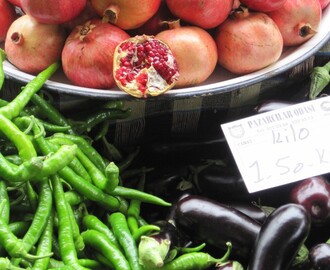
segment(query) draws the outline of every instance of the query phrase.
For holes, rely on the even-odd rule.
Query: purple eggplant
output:
[[[330,185],[325,177],[321,175],[319,176],[311,177],[303,180],[296,184],[291,191],[290,197],[292,202],[302,205],[309,213],[311,217],[312,222],[316,224],[327,223],[330,219]]]
[[[241,263],[240,263],[237,261],[230,260],[230,261],[217,265],[212,269],[210,270],[244,270],[244,268]]]
[[[226,165],[214,163],[208,166],[207,166],[199,171],[198,172],[195,178],[195,184],[197,189],[201,195],[219,201],[250,201],[250,195],[248,192],[244,182],[237,168],[234,164],[230,164]]]
[[[253,203],[249,202],[226,202],[227,205],[236,209],[257,221],[261,224],[264,223],[268,215],[272,212],[274,208],[271,207],[259,206]]]
[[[258,222],[232,207],[204,197],[195,195],[192,195],[182,198],[177,204],[174,219],[177,228],[187,235],[195,242],[203,242],[216,248],[219,250],[226,251],[226,244],[228,241],[232,243],[232,250],[231,254],[234,258],[247,259],[260,230],[261,226]]]
[[[321,243],[314,246],[310,249],[309,254],[309,259],[312,269],[317,270],[329,270],[330,268],[330,240],[329,243]]]
[[[254,244],[253,250],[251,254],[248,266],[248,270],[284,270],[289,269],[297,254],[307,238],[310,231],[311,223],[310,217],[305,208],[297,204],[289,204],[291,203],[280,206],[270,214],[265,222],[262,226],[258,236]]]
[[[169,254],[172,248],[177,247],[182,247],[186,245],[189,241],[180,232],[171,221],[163,220],[156,222],[154,225],[160,226],[160,231],[157,232],[151,235],[145,235],[141,237],[138,248],[140,264],[149,269],[149,268],[154,269],[163,266],[165,260]]]

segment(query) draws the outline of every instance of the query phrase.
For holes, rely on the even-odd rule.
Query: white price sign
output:
[[[280,109],[256,115],[220,125],[222,129],[241,174],[250,193],[282,185],[304,179],[310,177],[330,172],[330,97],[324,97],[318,99],[293,105]]]

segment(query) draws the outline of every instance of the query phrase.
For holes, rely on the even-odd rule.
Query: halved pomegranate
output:
[[[116,48],[114,56],[114,66],[113,70],[116,83],[120,89],[133,96],[139,98],[150,96],[157,96],[164,93],[173,87],[178,79],[179,75],[177,63],[172,53],[167,44],[152,36],[144,35],[137,35],[126,40],[120,43]]]

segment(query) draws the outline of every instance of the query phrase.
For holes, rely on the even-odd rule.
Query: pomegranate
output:
[[[70,32],[77,26],[83,24],[88,20],[95,18],[100,18],[92,6],[90,2],[90,0],[87,0],[86,6],[85,7],[78,16],[77,16],[71,20],[63,24],[64,27]]]
[[[161,0],[91,0],[91,4],[98,14],[103,17],[103,19],[118,26],[119,27],[125,30],[128,30],[137,28],[143,24],[153,16],[157,11],[160,5]]]
[[[317,30],[321,20],[322,13],[321,6],[319,0],[287,0],[283,6],[279,9],[268,13],[268,14],[275,22],[279,28],[281,32],[284,42],[284,46],[296,46],[301,44],[313,37]]]
[[[242,4],[246,5],[249,9],[262,12],[268,12],[276,10],[282,7],[287,0],[240,0]]]
[[[71,20],[80,14],[80,12],[84,9],[87,0],[20,0],[22,9],[25,13],[30,15],[35,18],[38,22],[42,23],[51,24],[58,24],[66,22]]]
[[[218,27],[215,39],[218,47],[218,61],[220,65],[235,74],[247,74],[261,69],[277,61],[281,55],[283,47],[283,40],[280,32],[277,26],[269,16],[261,12],[249,12],[246,8],[242,8],[242,10],[237,10],[222,24]]]
[[[138,35],[146,34],[147,35],[155,35],[161,31],[169,29],[168,28],[168,24],[165,22],[171,19],[174,19],[165,2],[166,1],[162,1],[160,6],[157,12],[146,22],[141,26],[139,28],[135,29],[134,33]]]
[[[177,64],[175,59],[169,47],[163,42],[153,36],[143,35],[137,35],[126,40],[117,46],[114,59],[114,77],[118,87],[127,93],[135,97],[140,98],[150,96],[157,96],[166,92],[174,86],[179,76]]]
[[[196,26],[181,26],[179,20],[168,22],[170,29],[163,31],[155,36],[169,45],[177,61],[179,69],[180,75],[179,79],[175,87],[185,87],[199,84],[205,81],[213,72],[217,64],[217,49],[216,44],[212,36],[207,31],[200,27]]]
[[[14,6],[21,7],[21,1],[19,0],[7,0],[7,2],[8,2],[14,5]]]
[[[112,73],[114,52],[117,45],[130,36],[123,30],[114,25],[104,22],[100,19],[91,19],[74,29],[67,38],[62,53],[62,65],[64,73],[73,84],[85,87],[94,88],[102,88],[104,89],[112,87],[115,85],[114,79]]]
[[[2,42],[5,40],[7,32],[9,28],[12,23],[16,18],[16,14],[14,6],[11,4],[6,0],[0,0],[0,42]]]
[[[57,25],[41,24],[29,15],[23,15],[15,20],[11,25],[8,31],[5,42],[5,50],[8,60],[19,69],[30,74],[37,74],[46,68],[51,64],[61,59],[61,53],[66,37],[65,31],[61,26]]]
[[[319,0],[321,7],[322,10],[329,5],[330,1],[330,0]]]
[[[239,0],[234,0],[232,9],[234,10],[235,9],[239,8],[241,4],[241,1]]]
[[[206,29],[210,29],[215,27],[219,25],[227,18],[231,11],[234,4],[234,0],[215,0],[211,1],[197,0],[176,1],[178,0],[166,0],[168,7],[173,14],[183,21],[187,22]]]

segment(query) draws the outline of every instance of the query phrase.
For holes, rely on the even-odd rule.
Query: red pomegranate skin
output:
[[[281,56],[283,48],[283,40],[280,31],[274,22],[265,13],[259,12],[249,12],[246,10],[242,13],[238,13],[238,16],[234,18],[229,18],[222,24],[218,28],[215,38],[218,50],[218,63],[223,67],[235,74],[247,74],[264,68],[277,61]]]
[[[21,7],[21,1],[19,0],[7,0],[7,2],[8,2],[14,5],[14,6]]]
[[[213,38],[205,29],[197,26],[180,26],[179,23],[174,23],[173,29],[165,30],[157,34],[156,37],[168,44],[174,55],[178,64],[180,76],[174,88],[181,88],[199,84],[205,81],[213,72],[217,64],[217,47]]]
[[[183,21],[187,22],[194,25],[201,27],[205,29],[210,29],[216,27],[222,23],[227,18],[231,11],[234,4],[234,0],[215,0],[211,1],[197,0],[179,0],[181,1],[173,0],[166,0],[167,5],[170,10],[175,16]]]
[[[157,11],[160,5],[161,0],[90,0],[92,6],[99,15],[99,16],[103,17],[110,12],[111,16],[116,15],[116,19],[107,18],[110,22],[125,30],[129,30],[138,28],[153,16]]]
[[[113,87],[115,84],[113,76],[113,59],[116,46],[121,42],[130,36],[123,30],[116,26],[109,23],[105,23],[100,19],[92,19],[84,24],[92,29],[85,35],[83,37],[80,33],[83,25],[74,29],[70,34],[67,39],[62,52],[62,65],[64,73],[70,81],[76,85],[84,87],[103,89]]]
[[[267,13],[275,22],[279,28],[281,32],[284,42],[284,46],[296,46],[300,45],[308,40],[313,37],[317,30],[321,21],[322,15],[322,11],[321,6],[319,0],[287,0],[283,6],[280,9]]]
[[[4,45],[7,58],[12,64],[22,71],[31,74],[37,74],[53,63],[60,60],[63,46],[66,38],[66,34],[64,30],[60,25],[44,24],[39,23],[29,15],[24,15],[17,18],[11,25],[8,31]]]
[[[87,0],[20,0],[21,6],[24,12],[30,15],[35,18],[38,22],[50,24],[60,24],[71,20],[80,14],[80,13],[84,8],[86,6]]]
[[[329,5],[330,1],[330,0],[319,0],[320,4],[322,9],[324,9]]]
[[[240,0],[241,3],[246,5],[249,9],[257,11],[266,12],[268,12],[276,10],[282,7],[287,0]]]
[[[4,41],[6,37],[7,32],[9,28],[12,23],[16,18],[16,14],[14,6],[6,0],[0,0],[0,42]]]

